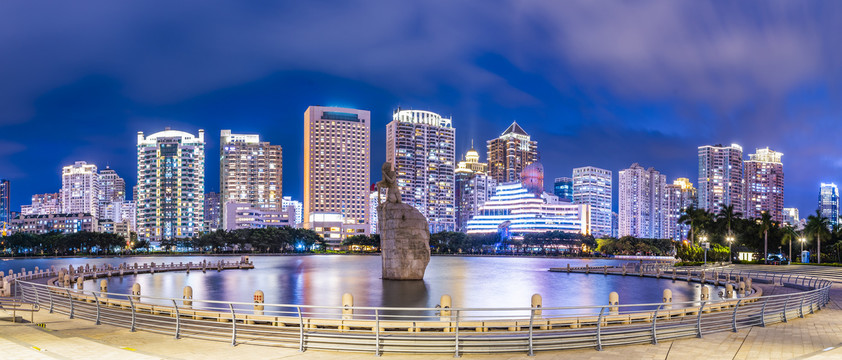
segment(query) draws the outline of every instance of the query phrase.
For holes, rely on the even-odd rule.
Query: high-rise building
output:
[[[6,227],[10,225],[11,217],[10,190],[10,181],[6,179],[0,179],[0,229],[2,229],[5,225]]]
[[[375,234],[379,233],[378,224],[379,224],[378,215],[378,210],[377,210],[383,196],[378,191],[374,183],[372,187],[369,197],[369,218],[370,234]]]
[[[560,177],[555,179],[554,184],[553,190],[555,195],[559,197],[560,200],[565,201],[572,202],[573,194],[573,179],[569,177]]]
[[[112,202],[107,205],[100,208],[100,219],[104,221],[102,223],[109,221],[113,223],[125,223],[128,230],[131,231],[136,231],[136,207],[134,201],[116,201]]]
[[[306,228],[316,229],[315,223],[323,222],[324,216],[310,216],[315,213],[322,214],[331,213],[330,220],[326,223],[335,224],[335,219],[341,219],[343,232],[321,232],[327,235],[325,239],[329,245],[338,245],[344,237],[369,233],[370,141],[370,111],[333,107],[310,106],[304,114],[304,199],[303,216]]]
[[[452,120],[429,111],[396,109],[393,114],[393,118],[386,128],[386,159],[392,164],[397,175],[397,183],[402,195],[402,201],[418,209],[427,219],[431,233],[455,230],[455,199],[454,180],[455,158],[455,130],[452,126]]]
[[[698,206],[715,214],[719,213],[723,206],[732,205],[735,212],[744,213],[745,198],[744,193],[744,181],[743,152],[742,147],[736,144],[725,146],[719,144],[714,146],[708,145],[698,147],[699,178],[698,183]]]
[[[665,237],[665,218],[664,203],[666,176],[652,168],[646,169],[634,162],[631,167],[620,171],[618,184],[619,190],[618,222],[619,236],[631,236],[639,238],[650,238],[657,239]]]
[[[745,195],[746,203],[744,217],[749,219],[760,218],[763,212],[768,212],[774,222],[782,223],[784,219],[783,211],[784,205],[784,175],[783,166],[781,161],[782,153],[766,149],[757,149],[756,153],[749,155],[750,159],[745,162]]]
[[[106,208],[110,206],[113,207],[112,203],[123,203],[126,198],[126,189],[125,180],[118,175],[114,170],[107,166],[106,169],[101,170],[98,175],[99,189],[99,196],[98,201],[99,211],[99,218],[104,219],[110,219],[119,222],[113,215],[105,216]],[[111,215],[113,212],[109,212]]]
[[[465,156],[465,160],[458,163],[458,167],[455,171],[456,203],[456,212],[457,230],[462,231],[466,231],[466,224],[473,217],[479,214],[481,206],[493,195],[497,184],[495,180],[486,173],[487,168],[487,164],[479,162],[479,155],[477,151],[471,148]]]
[[[57,214],[61,213],[61,193],[46,193],[44,194],[36,194],[31,196],[31,205],[23,205],[21,208],[21,215],[40,215]]]
[[[612,210],[613,192],[612,171],[588,166],[573,169],[573,203],[578,204],[589,205],[591,216],[591,231],[593,235],[597,237],[604,236],[612,236]]]
[[[62,201],[62,213],[80,213],[91,214],[94,218],[98,218],[99,198],[99,181],[98,177],[97,166],[93,164],[89,164],[83,161],[78,161],[71,165],[65,166],[62,170],[62,187],[61,191]]]
[[[695,206],[697,193],[691,182],[686,178],[678,178],[671,184],[665,185],[665,202],[664,206],[665,216],[665,232],[662,237],[678,241],[688,238],[689,225],[679,223],[679,219],[685,212],[688,207]]]
[[[839,214],[838,210],[839,206],[839,196],[838,187],[833,183],[821,183],[819,199],[819,209],[822,216],[828,219],[831,227],[838,225],[839,218]]]
[[[189,133],[168,129],[144,137],[143,132],[138,132],[137,141],[138,186],[136,194],[138,238],[155,243],[165,239],[192,237],[202,233],[204,226],[204,175],[205,171],[204,130],[199,129],[197,137]]]
[[[291,205],[294,209],[295,213],[294,222],[295,226],[301,226],[303,222],[303,206],[302,201],[292,200],[290,196],[283,196],[282,199],[282,210],[286,210]]]
[[[784,223],[788,225],[796,228],[800,225],[800,221],[799,212],[798,208],[783,208],[784,218]]]
[[[531,140],[530,135],[523,130],[515,121],[497,138],[487,141],[488,153],[488,169],[489,174],[498,183],[512,182],[520,180],[520,175],[524,168],[530,164],[538,161],[537,142]]]
[[[214,232],[218,230],[223,229],[224,225],[222,223],[222,209],[221,207],[223,203],[220,198],[220,193],[212,192],[207,192],[205,196],[203,208],[204,216],[204,230],[207,232]]]
[[[221,130],[220,137],[220,204],[229,202],[246,203],[258,209],[275,210],[282,210],[282,149],[280,145],[272,145],[268,142],[261,142],[258,134],[232,134],[230,130]],[[222,206],[222,217],[227,208]]]

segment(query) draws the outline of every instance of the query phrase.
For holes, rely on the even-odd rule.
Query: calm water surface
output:
[[[544,307],[596,305],[607,304],[608,294],[613,291],[619,292],[621,304],[661,302],[663,289],[672,289],[675,302],[699,300],[700,285],[663,279],[560,273],[548,272],[550,267],[581,266],[598,266],[619,264],[626,261],[612,260],[561,259],[510,257],[432,257],[423,281],[393,281],[380,279],[381,261],[379,256],[319,255],[315,256],[251,256],[255,270],[195,271],[188,274],[181,272],[116,276],[109,279],[109,293],[129,293],[134,282],[141,284],[142,294],[148,296],[181,298],[183,286],[192,286],[195,299],[251,302],[255,290],[263,290],[266,303],[339,306],[343,292],[353,293],[356,306],[419,307],[433,307],[439,303],[441,294],[451,294],[454,307],[529,307],[531,294],[538,293],[543,296]],[[52,265],[59,267],[100,264],[142,263],[199,262],[206,258],[209,262],[239,260],[239,256],[163,256],[157,257],[23,259],[0,261],[0,270],[46,268]],[[84,282],[85,289],[99,289],[99,280]],[[712,288],[711,295],[715,300],[721,288]]]

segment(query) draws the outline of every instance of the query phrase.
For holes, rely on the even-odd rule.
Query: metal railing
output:
[[[498,353],[511,352],[532,354],[537,351],[589,348],[601,349],[605,346],[650,343],[685,337],[701,337],[708,334],[784,322],[811,314],[828,304],[830,282],[815,277],[742,271],[717,272],[716,280],[749,276],[756,282],[767,282],[797,288],[793,293],[768,296],[751,295],[727,300],[597,306],[513,308],[422,308],[352,307],[270,304],[165,298],[81,290],[20,281],[22,300],[38,304],[42,309],[93,322],[171,335],[176,338],[187,337],[226,341],[233,345],[246,343],[296,348],[301,351],[316,349],[369,352],[378,355],[385,353],[450,353],[456,356],[469,353]],[[715,281],[713,275],[705,281]]]

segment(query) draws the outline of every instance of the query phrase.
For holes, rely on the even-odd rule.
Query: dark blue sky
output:
[[[199,127],[208,131],[206,188],[218,189],[218,130],[261,134],[265,140],[284,146],[284,193],[301,199],[303,113],[308,105],[346,106],[372,110],[372,179],[378,179],[377,165],[384,161],[385,125],[396,107],[431,110],[454,118],[459,157],[470,147],[471,138],[480,146],[516,120],[537,140],[547,177],[569,176],[573,167],[594,165],[617,171],[635,162],[658,169],[672,179],[685,176],[697,183],[697,145],[740,143],[747,151],[768,146],[785,154],[786,206],[800,207],[803,217],[814,210],[820,181],[841,181],[842,153],[839,138],[842,131],[842,2],[836,1],[474,1],[352,1],[245,2],[167,1],[118,2],[104,0],[49,3],[8,1],[0,3],[0,177],[12,179],[14,211],[33,194],[59,190],[61,167],[79,159],[114,168],[132,185],[136,180],[135,159],[136,131],[151,133],[169,127],[194,133]]]

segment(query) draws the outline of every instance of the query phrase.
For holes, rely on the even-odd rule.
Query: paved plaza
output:
[[[67,316],[40,311],[34,315],[34,323],[43,323],[43,328],[27,322],[23,324],[0,321],[0,356],[4,359],[197,359],[372,359],[377,357],[371,353],[346,353],[310,350],[302,353],[292,349],[244,344],[233,346],[229,343],[188,338],[176,340],[171,336],[140,331],[132,333],[127,329],[106,325],[95,325],[90,321],[66,318]],[[842,359],[842,268],[800,266],[768,268],[753,266],[751,270],[792,271],[800,273],[824,276],[841,282],[832,285],[830,305],[814,315],[768,326],[743,329],[736,333],[729,332],[704,335],[703,339],[691,338],[662,342],[657,345],[637,345],[606,347],[602,352],[591,349],[536,353],[533,358],[523,354],[463,355],[464,358],[495,359],[716,359]],[[452,355],[431,356],[427,355],[383,354],[382,358],[401,359],[452,359]],[[763,294],[773,294],[783,288],[771,288]]]

